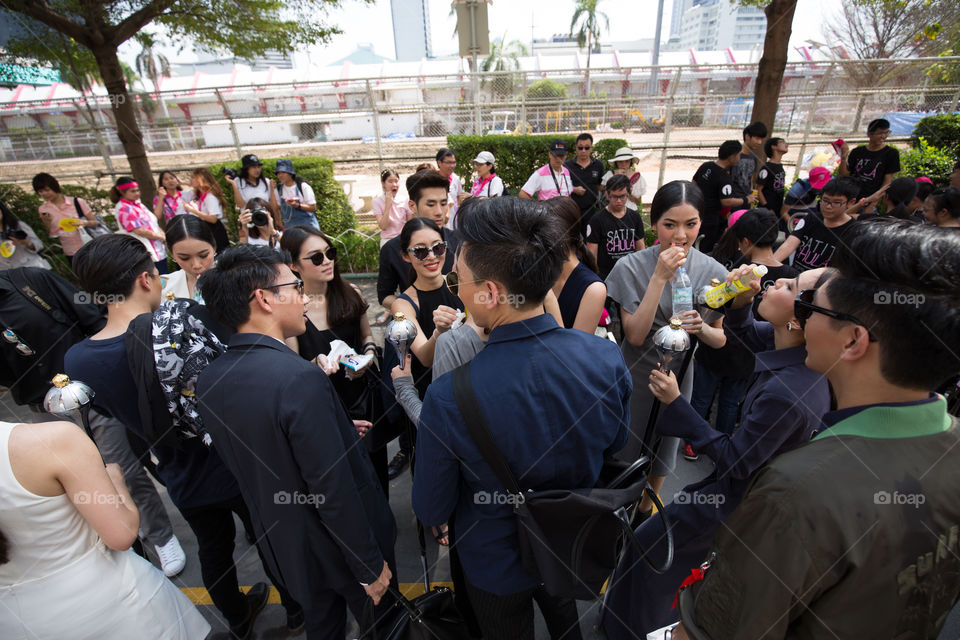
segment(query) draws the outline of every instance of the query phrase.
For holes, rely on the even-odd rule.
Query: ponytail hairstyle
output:
[[[215,196],[220,203],[221,207],[225,209],[226,203],[221,187],[210,171],[204,167],[193,169],[192,176],[201,178],[209,187],[209,193]]]
[[[330,327],[356,323],[366,313],[369,306],[362,297],[340,274],[338,259],[334,261],[333,279],[328,283],[326,295],[327,303],[326,310],[327,322]],[[281,248],[289,253],[292,261],[291,268],[295,273],[299,270],[296,263],[301,259],[304,243],[312,236],[320,238],[330,247],[334,246],[330,238],[320,231],[311,226],[293,226],[285,231],[280,241]]]
[[[392,176],[396,176],[399,181],[399,175],[397,171],[393,169],[385,169],[380,175],[380,180],[382,185],[388,178]]]
[[[565,231],[564,236],[568,251],[573,250],[578,259],[592,271],[598,274],[598,269],[595,258],[586,248],[581,231],[581,213],[578,205],[570,197],[556,197],[546,201],[546,205],[553,215],[556,215],[561,222]]]
[[[688,204],[692,206],[699,212],[702,220],[704,203],[704,197],[701,190],[695,183],[684,180],[676,180],[663,185],[655,194],[651,203],[650,216],[652,225],[656,225],[659,220],[666,212],[674,207],[684,204]]]
[[[112,203],[116,204],[121,200],[123,196],[117,186],[130,183],[135,181],[132,177],[126,176],[119,176],[109,192],[109,197]]]

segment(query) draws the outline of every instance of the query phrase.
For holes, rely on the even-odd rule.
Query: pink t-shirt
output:
[[[523,186],[522,191],[530,195],[537,194],[539,201],[547,200],[559,196],[569,196],[572,191],[572,182],[570,174],[566,166],[562,166],[560,172],[554,172],[548,164],[534,172]]]
[[[64,196],[64,203],[60,207],[50,202],[44,202],[38,209],[38,213],[45,224],[49,235],[59,239],[64,255],[71,256],[75,254],[84,243],[79,229],[69,232],[61,231],[58,226],[61,219],[72,218],[77,219],[78,217],[73,197]],[[85,217],[91,213],[90,207],[84,200],[79,199],[80,208]]]
[[[409,214],[409,209],[394,200],[389,213],[389,223],[386,228],[381,230],[381,240],[387,240],[399,236]],[[385,197],[382,195],[373,199],[372,204],[372,210],[378,222],[384,214],[385,208]]]
[[[147,229],[159,233],[160,231],[155,215],[144,207],[140,201],[131,201],[122,198],[116,205],[114,212],[120,227],[127,232],[131,232],[135,229],[140,228]],[[145,238],[141,236],[136,236],[149,251],[154,262],[165,259],[167,255],[165,246],[163,241]]]

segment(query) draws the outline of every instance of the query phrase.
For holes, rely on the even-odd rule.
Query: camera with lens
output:
[[[229,177],[232,179],[236,179],[238,176],[238,172],[232,168],[226,167],[221,167],[221,174]]]
[[[263,207],[256,207],[251,210],[251,221],[254,226],[267,226],[269,219],[267,209]]]

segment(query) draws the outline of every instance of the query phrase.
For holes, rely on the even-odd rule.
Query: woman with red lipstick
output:
[[[693,245],[699,235],[704,198],[697,184],[687,181],[673,181],[659,188],[651,203],[651,220],[659,242],[650,248],[624,256],[616,263],[606,281],[607,295],[620,305],[622,329],[624,337],[622,348],[624,358],[631,371],[634,386],[631,398],[631,434],[627,444],[617,455],[624,460],[634,461],[642,455],[642,441],[655,399],[647,384],[650,371],[658,367],[658,355],[653,343],[653,333],[669,323],[672,313],[672,280],[679,266],[685,266],[695,292],[708,284],[712,278],[724,279],[728,272],[721,264],[696,249]],[[723,347],[726,339],[719,319],[708,325],[696,310],[682,314],[683,328],[693,337],[713,348]],[[664,437],[650,473],[650,484],[659,493],[666,475],[674,469],[679,442],[676,438]],[[688,367],[680,386],[686,396],[690,397],[693,367]],[[652,502],[645,496],[640,509],[645,512],[652,510]]]
[[[164,274],[168,273],[166,257],[165,236],[161,231],[156,216],[143,205],[140,200],[140,189],[138,184],[132,177],[120,176],[109,192],[110,200],[115,203],[114,215],[122,231],[135,236],[144,246],[150,254],[159,273]]]

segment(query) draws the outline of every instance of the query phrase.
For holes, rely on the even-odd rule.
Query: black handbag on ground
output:
[[[522,490],[491,435],[471,384],[468,363],[453,371],[453,385],[456,401],[469,432],[481,455],[513,499],[522,561],[526,569],[540,576],[546,589],[551,595],[585,600],[596,598],[617,564],[624,536],[639,548],[642,558],[657,572],[666,571],[672,563],[673,537],[663,512],[663,504],[645,481],[649,458],[644,457],[629,465],[613,460],[604,463],[597,487],[578,489]],[[629,514],[638,504],[645,493],[652,499],[664,524],[668,550],[665,565],[658,567],[651,562],[633,534]]]

